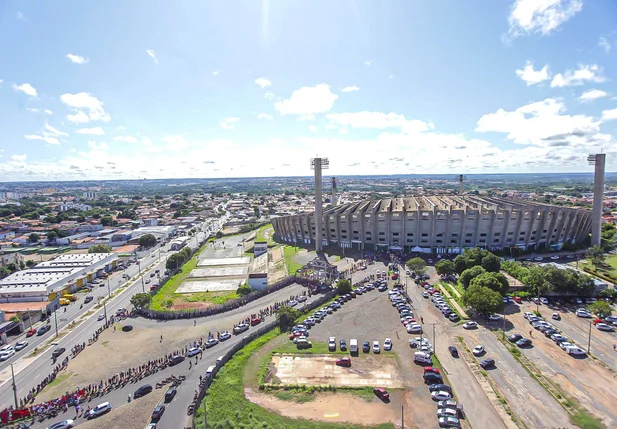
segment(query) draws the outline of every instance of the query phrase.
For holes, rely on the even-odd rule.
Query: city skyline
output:
[[[392,2],[385,5],[356,2],[287,2],[262,0],[240,8],[217,2],[187,2],[170,9],[162,2],[135,1],[120,11],[100,5],[7,2],[0,34],[7,40],[19,40],[5,50],[6,65],[0,72],[0,114],[9,126],[0,128],[0,181],[277,177],[310,176],[309,157],[329,157],[331,176],[409,174],[555,173],[592,172],[585,159],[590,153],[607,153],[607,172],[616,168],[617,93],[614,89],[617,26],[606,17],[617,14],[617,6],[574,0],[481,2],[483,14],[454,0],[435,4]]]

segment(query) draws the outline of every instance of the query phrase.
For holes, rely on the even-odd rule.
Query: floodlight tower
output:
[[[587,159],[590,165],[595,165],[594,180],[594,192],[593,201],[592,220],[591,243],[592,246],[601,244],[601,231],[603,207],[603,198],[605,174],[605,166],[606,154],[590,154]]]
[[[461,195],[463,194],[463,190],[464,176],[463,174],[460,174],[458,178],[459,180],[459,195]]]
[[[315,250],[318,252],[323,250],[322,237],[322,225],[323,221],[322,208],[323,203],[322,192],[322,169],[329,169],[329,162],[328,158],[317,158],[311,158],[311,169],[314,170],[315,184],[315,210],[314,214],[315,234]]]
[[[336,192],[337,188],[336,179],[335,177],[332,177],[332,187],[331,204],[332,206],[336,205]]]

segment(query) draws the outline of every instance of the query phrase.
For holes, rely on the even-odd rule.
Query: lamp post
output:
[[[14,395],[15,410],[16,409],[20,408],[18,407],[17,388],[15,380],[15,376],[14,373],[13,364],[11,364],[12,382],[12,387]]]
[[[588,345],[587,354],[590,354],[591,340],[592,325],[592,321],[590,321],[589,324],[589,328]]]
[[[58,333],[58,329],[57,312],[57,307],[54,311],[55,326],[56,338],[57,338],[59,334]]]

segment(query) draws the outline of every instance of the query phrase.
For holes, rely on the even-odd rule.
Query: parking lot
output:
[[[518,332],[528,337],[531,329],[535,347],[520,350],[527,357],[550,379],[589,410],[602,419],[607,427],[617,427],[617,412],[614,406],[617,402],[617,376],[614,371],[606,367],[601,360],[597,360],[590,358],[576,358],[569,356],[552,340],[530,326],[523,316],[523,312],[536,310],[536,305],[527,303],[520,306],[519,311],[511,312],[507,319],[515,326],[509,332]],[[550,308],[544,305],[540,305],[539,310],[551,324],[562,331],[563,335],[573,340],[582,348],[587,349],[589,319],[582,319],[577,317],[565,307],[554,307]],[[613,335],[592,328],[592,355],[594,351],[594,343],[593,338],[602,337],[609,338]],[[551,320],[551,314],[555,311],[560,311],[561,320]],[[587,330],[586,334],[581,334],[579,329],[587,324]],[[612,349],[608,352],[615,353]]]

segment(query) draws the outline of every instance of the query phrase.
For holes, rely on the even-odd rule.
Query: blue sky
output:
[[[0,65],[0,180],[48,180],[309,175],[309,157],[330,157],[330,174],[461,173],[504,172],[588,172],[586,154],[605,151],[609,172],[617,167],[617,3],[611,1],[551,0],[335,1],[244,0],[238,2],[134,0],[113,8],[106,2],[1,1],[0,6],[0,40],[4,40]]]

